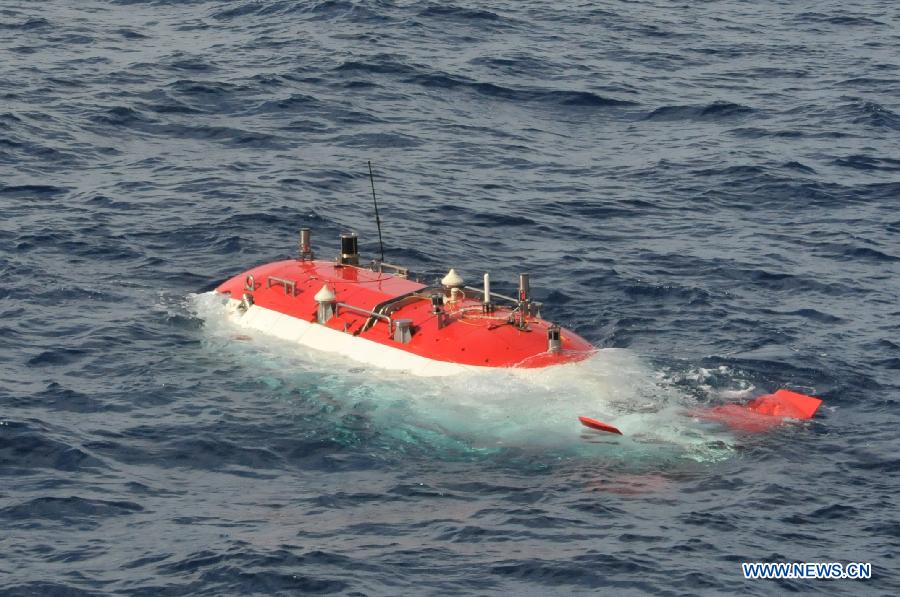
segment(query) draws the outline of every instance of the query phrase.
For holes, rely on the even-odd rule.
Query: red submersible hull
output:
[[[361,362],[422,375],[447,375],[477,368],[540,368],[582,361],[594,353],[596,348],[575,333],[540,318],[540,304],[531,300],[528,275],[520,275],[518,298],[491,293],[488,273],[481,288],[468,287],[454,269],[438,285],[430,286],[411,280],[407,269],[374,260],[369,267],[359,267],[356,234],[343,234],[341,254],[335,261],[315,260],[309,244],[310,232],[305,229],[301,233],[300,258],[262,265],[229,279],[216,290],[230,297],[237,322],[322,351],[337,353]]]

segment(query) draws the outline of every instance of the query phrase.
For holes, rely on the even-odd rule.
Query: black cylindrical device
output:
[[[340,263],[344,265],[358,265],[359,261],[358,246],[358,238],[356,233],[341,233],[341,248]]]
[[[432,308],[432,312],[435,314],[441,313],[443,304],[443,296],[440,294],[432,294],[431,296]]]

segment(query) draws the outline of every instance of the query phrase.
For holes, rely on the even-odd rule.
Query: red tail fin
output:
[[[804,419],[811,419],[823,401],[817,398],[786,390],[780,389],[774,393],[758,397],[747,404],[746,408],[760,414],[785,418]]]
[[[579,416],[579,420],[584,426],[601,431],[622,435],[622,432],[617,428],[611,425],[602,422],[598,420],[583,416]]]
[[[763,432],[781,424],[785,418],[800,419],[811,419],[822,402],[817,398],[781,389],[772,394],[760,396],[745,405],[729,404],[715,407],[701,411],[692,412],[693,416],[726,424],[733,429],[748,432]]]

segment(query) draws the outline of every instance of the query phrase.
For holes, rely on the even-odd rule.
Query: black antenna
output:
[[[367,161],[369,170],[371,187],[376,218],[376,223],[378,231],[381,257],[381,261],[384,262],[384,254],[382,236],[380,221],[374,184],[374,178],[372,168],[371,161]]]

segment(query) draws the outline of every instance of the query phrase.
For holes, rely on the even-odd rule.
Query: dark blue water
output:
[[[9,594],[225,594],[331,592],[359,594],[773,593],[788,591],[897,594],[900,535],[900,416],[900,10],[894,2],[665,2],[117,1],[4,1],[0,7],[0,334],[0,591]],[[365,162],[374,161],[388,259],[434,275],[456,266],[472,281],[489,269],[499,290],[510,290],[518,271],[530,271],[546,314],[607,349],[582,377],[521,381],[503,375],[423,382],[333,361],[229,329],[208,291],[226,277],[293,252],[298,228],[310,226],[320,255],[336,253],[338,232],[354,228],[369,257],[377,247]],[[742,400],[780,386],[815,394],[826,401],[815,420],[748,437],[693,421],[684,410]],[[745,561],[871,561],[870,581],[744,581],[738,564]],[[579,413],[607,418],[628,432],[620,441],[580,430]]]

